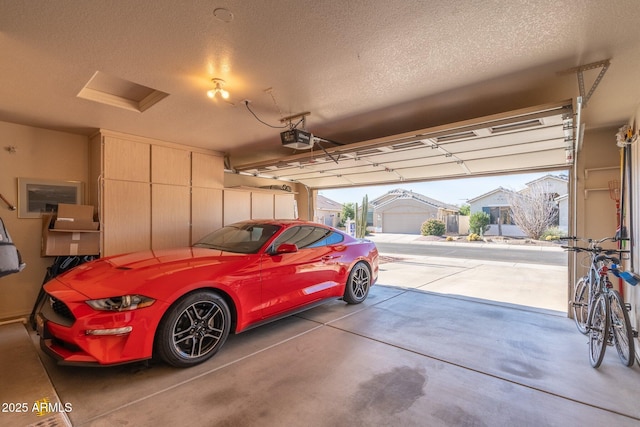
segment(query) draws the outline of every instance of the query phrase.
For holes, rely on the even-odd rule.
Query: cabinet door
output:
[[[151,214],[152,232],[151,239],[153,250],[175,247],[186,246],[190,246],[190,188],[188,187],[160,184],[152,184],[152,210]]]
[[[223,157],[194,152],[192,155],[192,185],[195,187],[218,188],[224,188],[224,162]]]
[[[154,145],[151,148],[151,179],[153,183],[170,184],[189,186],[191,179],[191,155],[190,151]]]
[[[251,219],[251,194],[249,191],[231,190],[224,190],[224,226],[235,222]]]
[[[150,144],[126,140],[109,136],[104,138],[104,178],[122,180],[142,182],[149,182],[150,176]]]
[[[274,195],[270,193],[252,192],[251,197],[252,206],[251,219],[274,219]]]
[[[103,246],[102,257],[116,254],[150,249],[151,225],[151,195],[149,183],[124,181],[104,180],[104,186],[103,207],[101,217],[103,228]]]
[[[194,243],[206,235],[222,226],[223,206],[222,189],[200,188],[193,187],[192,192],[192,229],[191,233],[192,239],[192,243]]]
[[[294,219],[298,217],[296,202],[294,194],[275,194],[275,219]]]

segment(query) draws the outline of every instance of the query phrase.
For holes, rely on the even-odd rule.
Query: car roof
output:
[[[323,224],[305,220],[295,219],[250,219],[252,220],[239,221],[234,224],[265,224],[278,225],[286,227],[297,225],[308,225],[317,226],[325,228],[333,228]],[[232,223],[228,225],[233,225]]]

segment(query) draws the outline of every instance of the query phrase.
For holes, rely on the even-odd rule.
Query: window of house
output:
[[[498,224],[513,225],[514,223],[510,207],[506,206],[501,206],[499,207],[489,207],[483,208],[483,211],[490,215],[490,224]]]

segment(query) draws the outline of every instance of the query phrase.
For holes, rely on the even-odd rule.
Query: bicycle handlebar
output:
[[[608,261],[612,263],[614,265],[620,264],[620,261],[618,257],[610,256],[600,254],[602,255],[598,255],[595,259],[596,262],[604,261]]]
[[[630,253],[630,250],[614,249],[604,249],[598,245],[608,240],[614,242],[621,241],[629,241],[631,238],[615,236],[603,238],[599,240],[589,239],[584,239],[573,236],[562,237],[563,240],[580,241],[585,241],[589,243],[589,248],[564,245],[560,246],[564,249],[577,252],[589,252],[593,254],[594,258],[592,262],[596,262],[609,261],[609,269],[616,277],[621,278],[634,287],[640,283],[640,275],[633,272],[620,270],[620,258],[610,255],[617,254]]]
[[[606,255],[619,254],[626,253],[630,253],[630,250],[614,249],[605,249],[601,247],[597,246],[589,248],[575,246],[571,246],[561,245],[561,248],[571,251],[582,252],[590,252],[595,254],[599,254],[603,253]]]
[[[610,237],[605,237],[598,240],[597,239],[587,238],[582,238],[575,236],[564,236],[566,237],[561,237],[560,240],[582,241],[586,242],[590,244],[598,244],[602,243],[606,241],[611,241],[613,242],[630,240],[631,239],[625,238],[621,238],[616,236]]]

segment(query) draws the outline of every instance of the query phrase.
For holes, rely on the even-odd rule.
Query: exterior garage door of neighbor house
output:
[[[382,220],[382,231],[386,233],[415,234],[420,234],[421,224],[428,219],[421,213],[408,213],[404,212],[400,213],[388,212],[384,212]]]

